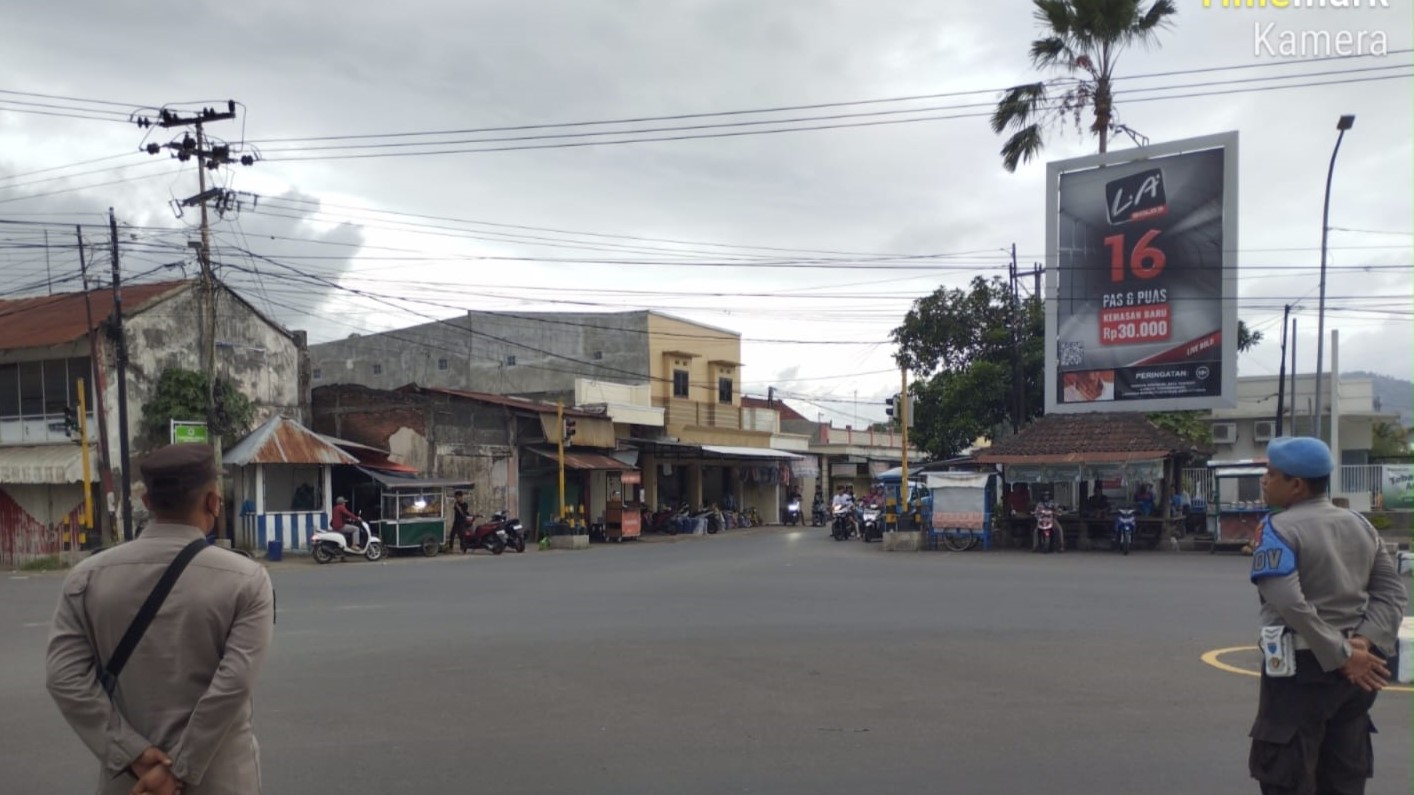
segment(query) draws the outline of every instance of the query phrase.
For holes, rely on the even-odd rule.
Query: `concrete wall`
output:
[[[702,403],[718,404],[718,378],[724,377],[733,379],[732,406],[739,406],[742,389],[740,367],[735,364],[741,362],[741,342],[739,333],[714,328],[654,313],[648,316],[649,344],[648,354],[655,397],[665,401],[673,399],[673,370],[686,369],[689,373],[689,394],[687,400]],[[674,352],[694,355],[677,357]]]
[[[300,391],[301,353],[294,338],[224,290],[217,292],[216,375],[229,380],[257,406],[254,428],[276,413],[303,421],[304,398]],[[163,371],[174,367],[198,371],[204,366],[203,319],[198,293],[191,288],[146,308],[124,320],[129,354],[127,391],[129,420],[134,443],[134,457],[153,447],[139,436],[143,404],[149,400]],[[116,469],[118,448],[116,371],[110,345],[105,345],[105,365],[108,369],[105,403],[110,418],[109,441]]]
[[[417,468],[427,478],[466,480],[477,484],[469,500],[474,511],[485,515],[518,505],[518,457],[516,453],[517,422],[505,408],[467,401],[376,390],[356,385],[333,385],[314,388],[312,398],[313,426],[315,431],[392,451],[394,460]]]
[[[647,381],[648,312],[639,311],[615,313],[522,313],[468,312],[464,317],[377,334],[354,336],[311,346],[313,386],[352,383],[383,389],[393,389],[410,383],[501,394],[573,398],[577,377],[624,382]]]

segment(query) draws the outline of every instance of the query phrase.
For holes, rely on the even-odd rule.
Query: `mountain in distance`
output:
[[[1342,372],[1342,377],[1367,378],[1373,381],[1373,393],[1382,410],[1398,414],[1403,427],[1409,427],[1414,420],[1414,382],[1365,371]]]

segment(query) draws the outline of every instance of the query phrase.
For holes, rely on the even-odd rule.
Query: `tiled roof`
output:
[[[806,420],[808,419],[781,400],[776,400],[773,404],[766,399],[757,397],[741,396],[741,406],[745,408],[773,409],[779,412],[780,420]]]
[[[71,342],[85,336],[89,331],[85,292],[76,292],[44,296],[0,300],[0,351],[53,346]],[[125,286],[121,289],[125,315],[138,310],[157,299],[187,287],[190,283],[182,280]],[[94,327],[99,327],[113,311],[113,298],[111,289],[103,288],[88,291]]]
[[[1050,414],[1036,419],[1015,435],[998,440],[990,447],[978,452],[976,458],[981,463],[1091,463],[1149,460],[1166,457],[1172,453],[1190,450],[1191,446],[1175,434],[1157,426],[1141,413]]]

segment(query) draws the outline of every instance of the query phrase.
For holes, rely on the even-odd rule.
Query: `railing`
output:
[[[707,403],[678,399],[667,399],[654,397],[654,406],[665,409],[664,422],[669,425],[707,427],[777,433],[779,425],[778,413],[767,409],[745,408],[731,404],[717,403]]]
[[[1383,483],[1383,465],[1345,465],[1340,467],[1339,484],[1333,483],[1333,490],[1343,493],[1352,494],[1374,494],[1381,491]]]
[[[901,448],[902,440],[901,434],[897,434],[891,431],[860,430],[848,428],[841,429],[826,425],[822,425],[820,431],[820,443],[832,445],[850,445],[891,448]]]

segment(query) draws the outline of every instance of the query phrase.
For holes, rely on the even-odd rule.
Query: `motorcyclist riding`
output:
[[[361,521],[359,517],[347,507],[347,499],[341,496],[336,498],[334,511],[331,520],[331,526],[333,530],[341,533],[345,536],[352,551],[361,552],[362,542]]]

